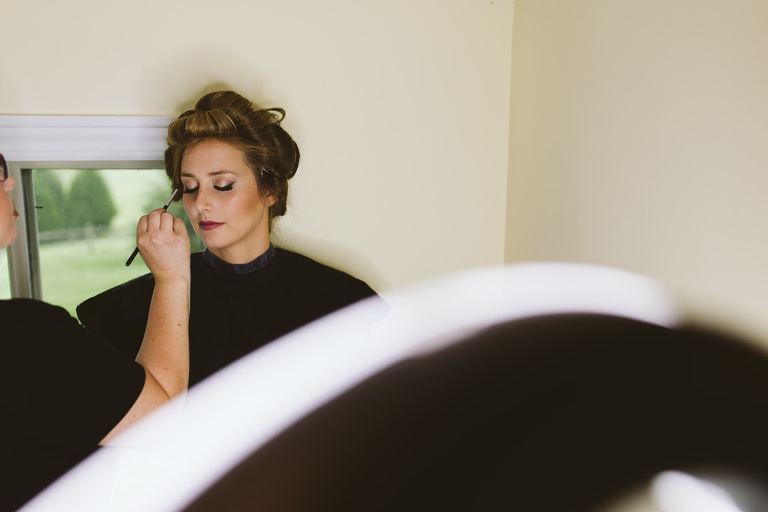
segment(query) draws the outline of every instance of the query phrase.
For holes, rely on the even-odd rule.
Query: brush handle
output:
[[[131,255],[124,265],[129,266],[130,266],[133,261],[137,255],[138,255],[139,251],[138,247],[136,247]]]

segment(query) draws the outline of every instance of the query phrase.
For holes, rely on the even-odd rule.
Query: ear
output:
[[[267,207],[270,207],[275,204],[276,200],[276,197],[272,194],[267,194],[264,198],[265,203]]]

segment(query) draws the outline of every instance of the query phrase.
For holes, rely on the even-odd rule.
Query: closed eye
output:
[[[222,186],[218,186],[214,185],[213,189],[220,191],[230,191],[234,188],[233,187],[234,182],[227,185]],[[184,187],[183,192],[184,194],[188,194],[197,192],[199,188],[199,184],[197,187],[191,188]]]

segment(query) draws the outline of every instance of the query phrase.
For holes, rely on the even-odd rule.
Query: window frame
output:
[[[35,218],[34,191],[32,184],[32,169],[149,169],[164,168],[163,157],[166,144],[167,126],[176,118],[171,116],[74,116],[0,115],[0,150],[6,158],[10,174],[16,181],[16,188],[10,193],[20,216],[17,221],[18,235],[16,241],[8,247],[8,262],[12,297],[43,298],[38,251],[37,223],[27,221]]]

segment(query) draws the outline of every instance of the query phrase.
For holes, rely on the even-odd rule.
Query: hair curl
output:
[[[286,114],[282,108],[261,109],[239,94],[232,91],[220,91],[204,95],[197,103],[194,109],[185,111],[169,125],[165,155],[165,168],[174,188],[181,187],[181,161],[185,150],[206,139],[218,139],[242,151],[246,162],[253,172],[259,189],[264,196],[271,196],[276,200],[269,210],[269,226],[271,230],[274,218],[285,214],[287,206],[288,181],[297,172],[300,156],[298,146],[292,138],[280,125]]]

